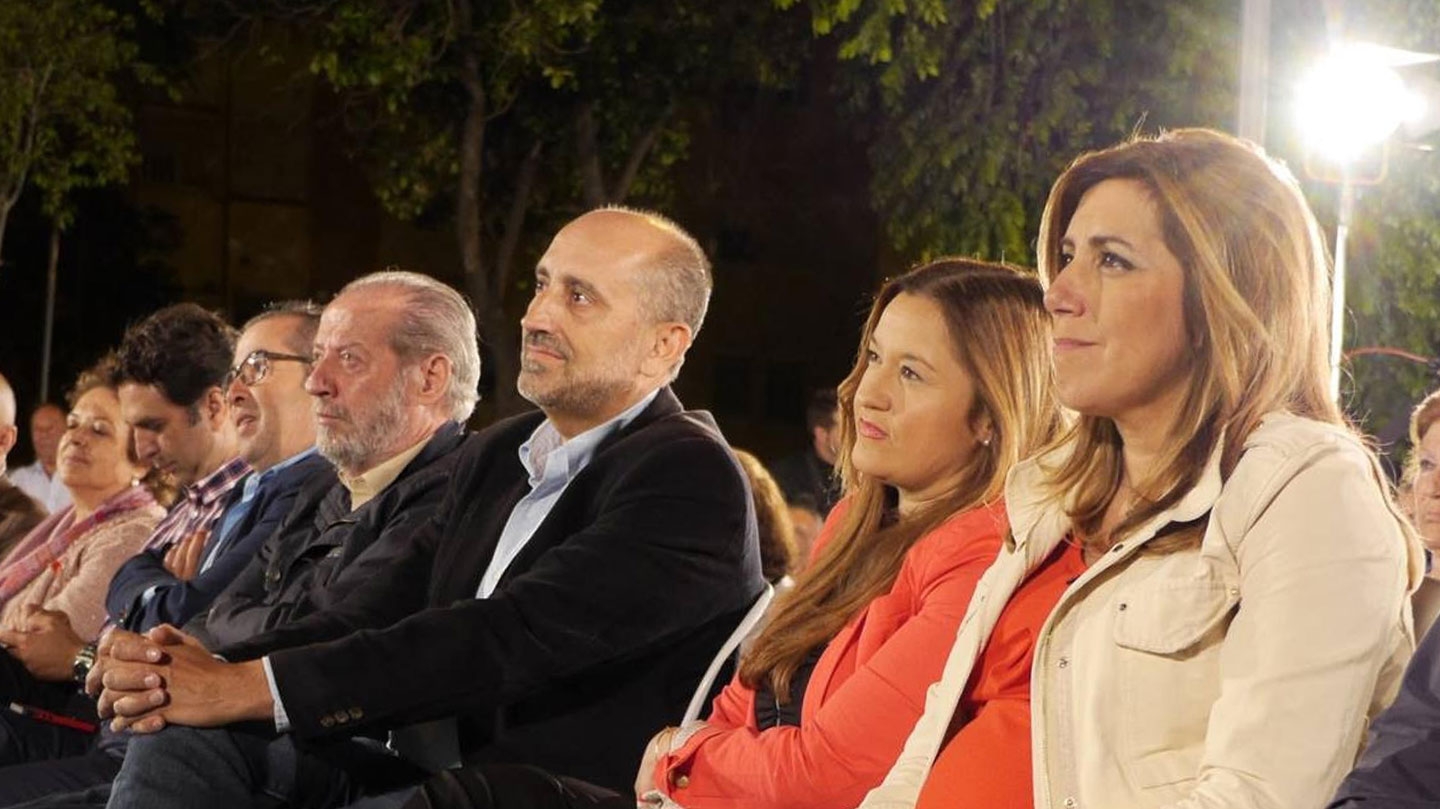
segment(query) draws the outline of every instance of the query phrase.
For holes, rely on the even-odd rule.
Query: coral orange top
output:
[[[959,729],[940,752],[921,792],[916,809],[1031,809],[1034,803],[1031,760],[1030,686],[1033,655],[1039,632],[1070,582],[1083,573],[1086,567],[1079,547],[1063,542],[1045,563],[1020,586],[1002,612],[987,645],[978,660],[972,680],[960,704],[955,721]]]
[[[938,678],[978,580],[996,556],[1008,527],[1002,502],[956,514],[913,545],[907,553],[894,585],[851,620],[823,649],[802,696],[799,726],[758,728],[755,691],[734,679],[716,699],[706,725],[674,752],[660,759],[654,783],[687,809],[851,809],[882,779],[923,710],[926,688]],[[816,544],[830,541],[849,501],[842,501],[832,513]]]

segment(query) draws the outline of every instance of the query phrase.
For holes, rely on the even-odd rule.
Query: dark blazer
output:
[[[246,656],[235,648],[258,634],[329,607],[343,600],[356,585],[377,574],[390,575],[398,567],[389,546],[376,547],[380,538],[393,533],[407,537],[438,508],[459,449],[467,434],[462,425],[452,421],[442,426],[393,483],[358,509],[350,510],[350,493],[331,472],[304,485],[284,522],[263,542],[243,571],[216,600],[208,612],[198,616],[185,628],[197,636],[210,650],[229,657]],[[416,595],[406,600],[398,597],[370,605],[377,612],[368,620],[389,623],[421,606],[424,597]],[[417,572],[421,579],[428,571],[428,565]]]
[[[1334,809],[1418,809],[1440,805],[1440,622],[1436,622],[1427,632],[1409,663],[1394,702],[1373,721],[1366,745],[1354,768],[1342,783],[1330,806]]]
[[[231,530],[231,538],[211,566],[188,581],[179,580],[164,567],[165,549],[154,549],[137,554],[121,566],[111,581],[106,600],[107,613],[125,629],[141,632],[163,623],[180,626],[208,607],[233,580],[254,556],[262,543],[274,532],[291,509],[303,484],[313,477],[335,479],[330,464],[318,454],[312,455],[278,472],[260,488],[250,509]],[[244,480],[231,489],[224,510],[214,524],[218,528],[224,522],[224,514],[240,501],[244,488]],[[202,553],[203,560],[220,537],[217,529],[212,532]],[[158,589],[145,605],[140,604],[144,592],[152,586]]]
[[[753,510],[743,474],[708,413],[685,412],[667,388],[635,420],[600,445],[505,572],[492,597],[476,599],[478,585],[512,509],[530,487],[516,451],[543,419],[537,412],[494,424],[463,450],[444,503],[427,527],[407,544],[415,555],[434,554],[424,610],[382,630],[361,630],[333,641],[273,652],[269,660],[294,733],[303,738],[350,734],[458,714],[461,748],[468,760],[531,764],[628,793],[646,741],[661,727],[676,722],[712,655],[762,588]],[[377,575],[362,600],[384,599],[414,583]],[[306,620],[282,628],[274,639],[282,647],[304,636]]]

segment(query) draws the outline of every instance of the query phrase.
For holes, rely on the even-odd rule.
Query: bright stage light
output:
[[[1309,74],[1299,89],[1297,111],[1302,130],[1315,151],[1337,162],[1347,162],[1389,137],[1402,122],[1415,120],[1425,112],[1424,99],[1409,90],[1392,65],[1397,64],[1391,49],[1356,43],[1337,49]]]

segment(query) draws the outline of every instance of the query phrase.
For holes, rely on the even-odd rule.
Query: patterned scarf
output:
[[[68,506],[45,520],[30,532],[0,563],[0,603],[6,602],[43,572],[48,567],[55,564],[74,543],[105,522],[138,508],[143,508],[155,503],[151,492],[144,486],[132,485],[106,500],[89,516],[77,522],[73,520],[74,506]]]

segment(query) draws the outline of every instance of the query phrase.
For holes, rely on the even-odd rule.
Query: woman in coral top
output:
[[[1007,528],[999,495],[1009,467],[1053,438],[1059,426],[1048,371],[1049,334],[1040,288],[1034,277],[1007,267],[962,260],[941,260],[885,284],[871,310],[853,371],[839,387],[842,433],[838,467],[847,493],[822,529],[811,563],[791,591],[777,601],[768,624],[743,657],[737,677],[717,698],[707,722],[660,732],[652,743],[637,778],[636,795],[655,804],[670,802],[692,809],[849,808],[880,780],[921,712],[926,689],[937,677],[978,579],[997,554]]]
[[[979,585],[941,679],[928,694],[926,709],[892,771],[862,805],[866,809],[1043,807],[1049,809],[1311,809],[1324,805],[1354,761],[1370,718],[1393,697],[1413,644],[1407,595],[1421,575],[1419,546],[1389,500],[1386,480],[1365,443],[1348,428],[1329,385],[1327,262],[1321,231],[1292,175],[1254,145],[1214,131],[1186,129],[1081,156],[1056,182],[1042,218],[1038,254],[1054,324],[1056,395],[1080,417],[1060,444],[1015,466],[1004,490],[1013,535]],[[1008,621],[1050,560],[1079,552],[1084,571],[1063,584],[1034,636],[1028,745],[1012,751],[1011,760],[1034,771],[1016,803],[976,797],[975,785],[995,771],[992,748],[967,736],[967,693]]]

